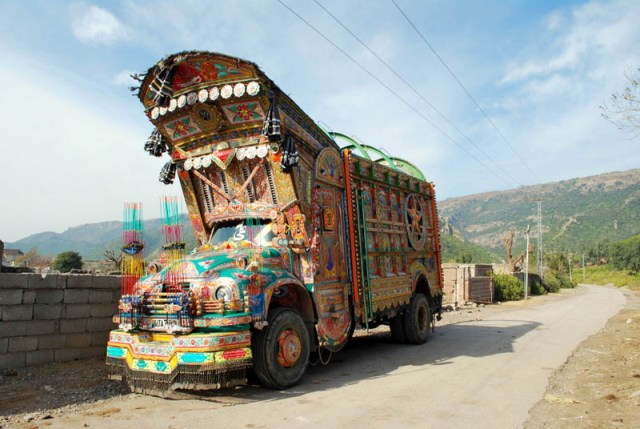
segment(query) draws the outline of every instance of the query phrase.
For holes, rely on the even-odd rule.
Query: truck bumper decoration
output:
[[[207,389],[233,386],[245,381],[245,370],[252,365],[252,355],[250,345],[250,334],[248,330],[228,332],[195,334],[180,336],[147,332],[138,332],[128,333],[122,330],[115,330],[110,333],[110,337],[107,347],[107,362],[110,366],[112,379],[127,379],[132,386],[142,388],[158,388],[165,390],[180,388]]]

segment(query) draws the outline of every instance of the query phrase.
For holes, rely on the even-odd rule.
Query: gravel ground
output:
[[[107,380],[108,371],[104,359],[94,359],[60,363],[55,363],[43,366],[13,370],[1,370],[0,375],[0,428],[31,428],[46,427],[48,420],[58,417],[72,410],[88,409],[100,401],[130,394],[128,387],[125,383]]]

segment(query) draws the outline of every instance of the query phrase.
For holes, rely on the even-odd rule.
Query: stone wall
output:
[[[68,275],[53,275],[0,273],[0,369],[21,367],[100,356],[104,356],[109,332],[116,325],[111,322],[120,296],[120,276]]]

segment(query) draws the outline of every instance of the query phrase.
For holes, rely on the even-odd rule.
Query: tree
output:
[[[116,251],[110,249],[105,251],[104,255],[105,259],[107,262],[111,262],[114,266],[116,270],[121,270],[122,266],[122,255],[121,253],[116,255]]]
[[[17,256],[15,259],[15,266],[34,268],[45,268],[51,265],[52,261],[52,257],[40,255],[37,248],[33,248],[25,254]]]
[[[640,235],[621,241],[612,245],[611,248],[611,262],[614,268],[621,270],[627,270],[634,274],[640,272]]]
[[[66,251],[57,255],[53,263],[52,269],[65,273],[70,271],[73,269],[82,269],[82,258],[78,252],[72,251]]]
[[[575,282],[571,280],[571,276],[570,272],[572,263],[566,253],[560,252],[553,252],[544,254],[544,260],[546,268],[544,276],[544,282],[550,292],[556,292],[561,288],[572,288],[576,286]]]
[[[627,85],[622,92],[612,94],[610,98],[610,102],[600,106],[603,117],[618,127],[620,131],[634,133],[633,137],[640,135],[640,67],[632,72],[625,72],[625,77],[627,81]]]
[[[524,251],[521,255],[514,259],[512,252],[513,243],[515,235],[515,231],[511,230],[504,238],[506,250],[507,262],[508,263],[510,272],[514,273],[520,270],[525,257]]]
[[[467,251],[463,252],[456,257],[456,263],[471,263],[473,259],[473,257],[470,252],[465,252]]]

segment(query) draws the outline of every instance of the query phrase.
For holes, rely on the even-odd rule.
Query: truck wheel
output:
[[[412,298],[407,308],[404,313],[403,322],[406,339],[407,342],[413,344],[424,344],[428,339],[430,331],[431,319],[430,309],[426,298],[424,294],[416,293]]]
[[[392,338],[395,342],[400,343],[406,343],[406,336],[404,330],[404,319],[403,314],[399,314],[394,317],[390,319],[390,329]]]
[[[310,341],[307,329],[301,317],[296,310],[281,307],[269,310],[268,325],[261,330],[255,331],[253,336],[252,347],[255,375],[264,386],[276,389],[282,389],[290,387],[298,383],[302,378],[306,370],[309,359],[310,349]]]

